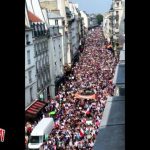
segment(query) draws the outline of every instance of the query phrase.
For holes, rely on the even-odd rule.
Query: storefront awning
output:
[[[38,100],[34,101],[27,109],[26,107],[25,114],[27,116],[33,116],[33,117],[38,114],[38,113],[41,109],[45,107],[46,103],[42,101]]]

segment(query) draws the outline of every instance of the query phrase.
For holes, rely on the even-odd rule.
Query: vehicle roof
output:
[[[43,118],[37,125],[33,130],[31,134],[31,136],[37,136],[35,135],[39,136],[37,135],[43,135],[43,134],[45,130],[46,128],[47,130],[48,125],[49,127],[51,123],[52,125],[53,121],[54,123],[53,118]]]

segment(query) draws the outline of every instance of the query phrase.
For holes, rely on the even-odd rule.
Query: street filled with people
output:
[[[80,55],[79,60],[72,68],[71,74],[68,75],[66,82],[61,84],[58,90],[58,94],[56,95],[55,99],[50,99],[49,103],[45,108],[45,112],[43,113],[43,117],[53,117],[55,122],[55,126],[49,135],[47,140],[43,144],[43,149],[46,150],[93,150],[94,144],[95,143],[97,134],[100,134],[99,129],[101,122],[106,102],[108,96],[113,96],[115,85],[113,85],[112,80],[114,76],[115,68],[118,62],[117,58],[112,51],[108,49],[104,46],[104,42],[102,30],[98,27],[89,31],[85,40],[85,43],[83,51]],[[52,114],[48,112],[56,112]]]

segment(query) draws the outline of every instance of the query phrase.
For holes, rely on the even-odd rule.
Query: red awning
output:
[[[36,112],[40,111],[39,110],[32,107],[28,109]]]
[[[39,102],[37,101],[36,104],[43,105],[45,104],[41,102]]]
[[[34,106],[38,107],[42,107],[44,106],[36,103],[35,102]]]
[[[32,114],[36,114],[37,113],[31,110],[28,110],[26,111]]]
[[[46,104],[47,103],[37,100],[28,108],[27,107],[26,114],[26,115],[30,115],[29,114],[33,116],[34,115],[36,115],[43,107],[44,109],[44,107]]]

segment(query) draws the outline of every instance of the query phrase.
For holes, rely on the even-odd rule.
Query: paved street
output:
[[[81,54],[79,60],[73,68],[73,74],[69,75],[69,79],[66,83],[61,85],[59,89],[58,94],[55,99],[51,100],[51,101],[47,108],[47,112],[56,110],[57,112],[55,119],[55,127],[49,136],[49,139],[47,143],[43,144],[43,147],[49,147],[49,149],[58,149],[56,150],[62,149],[66,150],[73,149],[86,149],[84,150],[90,149],[92,150],[95,142],[96,137],[98,132],[108,95],[113,95],[114,87],[112,83],[112,79],[114,75],[114,69],[117,63],[116,59],[109,50],[101,48],[103,47],[101,41],[105,39],[100,39],[102,32],[99,27],[94,30],[89,31],[88,35],[85,42],[85,48]],[[94,97],[91,98],[90,99],[89,95]]]

